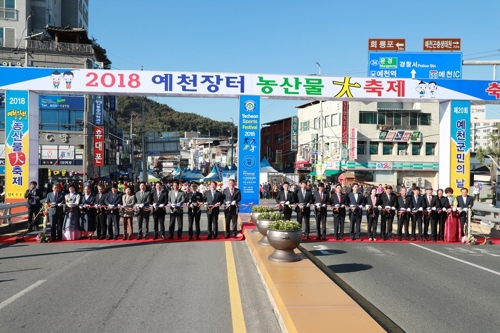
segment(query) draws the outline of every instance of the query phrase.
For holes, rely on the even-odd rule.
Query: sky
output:
[[[498,33],[500,1],[496,0],[421,0],[417,1],[399,0],[374,1],[370,0],[345,1],[333,0],[264,0],[241,1],[219,0],[206,1],[150,0],[133,1],[129,0],[89,0],[89,36],[96,38],[98,43],[107,50],[113,69],[130,70],[162,70],[194,72],[219,72],[304,75],[317,74],[320,63],[322,75],[367,77],[368,73],[368,38],[406,38],[406,52],[422,52],[423,38],[461,38],[463,60],[500,60],[500,37]],[[178,111],[191,112],[220,121],[238,120],[238,100],[214,98],[151,98]],[[262,123],[297,115],[296,106],[302,101],[262,100]],[[493,76],[492,66],[463,66],[463,79],[476,79],[491,80]]]

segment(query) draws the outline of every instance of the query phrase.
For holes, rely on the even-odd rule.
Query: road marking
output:
[[[2,309],[16,300],[43,283],[47,281],[45,280],[39,280],[30,286],[26,288],[18,293],[9,298],[1,303],[0,304],[0,310]]]
[[[327,254],[327,255],[331,253],[328,251],[328,247],[324,245],[315,245],[317,246],[312,246],[321,252],[323,254]]]
[[[381,251],[371,246],[366,246],[365,249],[369,252],[374,253],[372,254],[384,256],[385,254]]]
[[[242,333],[246,333],[246,329],[239,288],[234,258],[232,246],[232,242],[226,241],[225,244],[228,281],[230,302],[232,319],[233,328],[233,332]]]
[[[417,244],[411,243],[410,244],[412,245],[421,248],[430,252],[432,252],[448,258],[471,266],[485,271],[500,276],[500,272],[495,271],[478,265],[474,264],[458,258],[453,257],[443,253],[427,248]]]

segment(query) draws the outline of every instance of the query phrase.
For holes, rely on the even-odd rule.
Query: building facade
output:
[[[401,184],[422,186],[445,187],[450,184],[438,184],[439,103],[415,103],[349,102],[347,124],[343,124],[342,109],[342,102],[329,102],[314,102],[298,105],[299,129],[299,151],[298,160],[309,161],[313,167],[312,174],[320,177],[333,176],[345,171],[354,173],[358,181],[376,184]],[[347,141],[343,148],[343,142]]]
[[[293,138],[292,132],[293,117],[290,117],[266,123],[261,125],[261,140],[260,159],[267,158],[268,162],[277,170],[284,173],[293,173],[295,168],[296,154],[296,147],[291,143],[295,142]]]

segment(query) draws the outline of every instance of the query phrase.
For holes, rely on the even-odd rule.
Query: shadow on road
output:
[[[350,273],[368,270],[373,268],[373,266],[364,264],[354,263],[346,263],[348,264],[344,264],[330,265],[328,266],[332,271],[338,274],[341,273]]]

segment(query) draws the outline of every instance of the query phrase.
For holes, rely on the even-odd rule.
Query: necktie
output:
[[[233,194],[233,189],[230,189],[230,193],[232,197]]]
[[[57,195],[58,197],[57,193],[57,191],[54,196],[54,200],[57,201]]]
[[[287,193],[289,192],[285,191],[285,201],[287,198]]]
[[[341,197],[339,193],[338,195],[338,201],[340,204],[341,201]]]
[[[305,191],[303,189],[302,193],[304,199],[305,197]]]
[[[159,190],[157,194],[159,200],[161,193]]]
[[[215,193],[216,192],[212,191],[212,199],[216,198],[215,197]]]
[[[431,203],[431,198],[432,197],[428,196],[428,200],[429,206]]]
[[[320,194],[320,199],[322,202],[323,195],[321,191]]]
[[[141,190],[141,194],[140,196],[141,202],[143,198],[143,194],[144,194]]]

